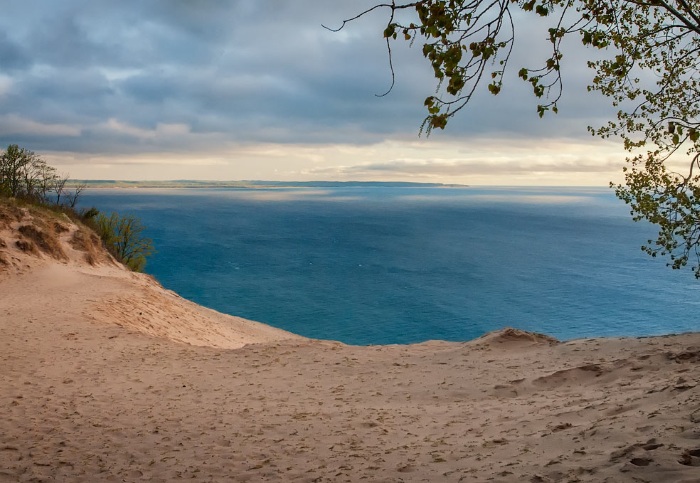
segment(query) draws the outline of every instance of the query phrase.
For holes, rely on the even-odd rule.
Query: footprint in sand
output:
[[[678,462],[683,465],[687,466],[700,467],[700,448],[695,448],[697,449],[686,450],[682,455]]]

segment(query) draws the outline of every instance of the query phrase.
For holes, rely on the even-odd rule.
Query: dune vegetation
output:
[[[65,258],[56,239],[56,234],[66,230],[60,219],[78,222],[82,227],[73,243],[85,247],[89,254],[95,251],[90,248],[100,241],[112,256],[134,271],[143,271],[148,256],[153,253],[152,241],[143,236],[144,227],[135,216],[112,213],[106,215],[95,208],[77,209],[78,201],[87,185],[82,183],[69,185],[69,175],[60,173],[37,154],[12,143],[0,156],[0,223],[21,222],[26,213],[43,213],[35,224],[20,226],[18,230],[22,238],[16,241],[18,248],[28,252],[43,252],[57,259]],[[55,220],[51,224],[45,220]]]

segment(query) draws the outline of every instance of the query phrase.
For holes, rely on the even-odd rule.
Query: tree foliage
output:
[[[108,216],[102,213],[95,213],[91,223],[111,253],[133,271],[143,271],[147,258],[154,252],[152,240],[143,236],[144,227],[138,218],[131,215],[120,216],[116,213],[112,213]]]
[[[53,176],[48,171],[46,163],[42,160],[33,152],[15,145],[9,145],[6,151],[0,155],[0,189],[2,193],[12,197],[16,197],[24,195],[29,197],[33,196],[37,193],[37,189],[43,174],[49,177]]]
[[[444,129],[450,119],[467,105],[480,85],[484,85],[494,96],[501,92],[516,38],[517,21],[527,21],[527,13],[551,20],[543,33],[551,47],[535,66],[518,66],[517,76],[531,85],[537,103],[536,111],[540,117],[549,111],[556,113],[562,93],[563,39],[575,34],[582,44],[594,50],[588,63],[593,73],[589,89],[608,97],[618,110],[616,117],[603,126],[588,127],[595,136],[618,138],[630,153],[624,168],[625,184],[614,185],[617,196],[630,206],[633,220],[646,220],[658,226],[659,236],[642,247],[648,254],[669,256],[672,268],[682,268],[692,258],[695,277],[700,278],[700,127],[700,3],[696,0],[425,0],[412,2],[379,4],[342,23],[341,29],[349,22],[381,8],[389,12],[384,34],[391,56],[391,42],[401,40],[422,44],[422,53],[431,65],[438,83],[437,93],[424,99],[427,113],[421,129],[429,134],[434,128]],[[526,13],[514,17],[515,9]]]
[[[52,203],[58,206],[62,204],[61,197],[70,208],[75,208],[81,193],[85,188],[85,184],[78,184],[72,191],[66,188],[66,184],[69,179],[68,175],[59,174],[56,168],[50,165],[43,159],[32,151],[11,143],[4,152],[0,153],[0,195],[16,198],[22,198],[41,203]]]

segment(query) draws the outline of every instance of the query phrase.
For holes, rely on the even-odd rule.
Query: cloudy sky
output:
[[[604,185],[619,178],[624,156],[616,144],[590,137],[585,126],[601,124],[612,112],[606,101],[585,91],[591,76],[575,43],[567,59],[564,96],[559,115],[538,119],[529,86],[517,79],[517,69],[544,59],[543,33],[527,19],[519,24],[512,72],[501,96],[491,96],[484,85],[470,107],[448,125],[447,130],[419,138],[419,128],[424,116],[423,99],[436,90],[431,68],[420,54],[420,45],[394,44],[395,86],[390,95],[379,97],[392,83],[382,34],[387,12],[377,12],[351,24],[337,34],[324,29],[321,25],[335,26],[373,3],[368,1],[274,0],[24,0],[4,3],[0,26],[0,144],[17,143],[38,153],[62,171],[81,179],[150,179],[381,180],[514,185]]]

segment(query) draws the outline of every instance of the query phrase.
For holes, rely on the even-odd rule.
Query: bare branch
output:
[[[342,30],[347,24],[360,18],[375,10],[382,8],[391,8],[393,17],[393,11],[401,9],[413,8],[416,6],[416,2],[407,4],[396,5],[396,4],[393,0],[391,4],[379,4],[372,7],[366,10],[351,18],[342,21],[341,26],[335,29],[324,25],[321,25],[323,28],[333,32],[338,32]]]

